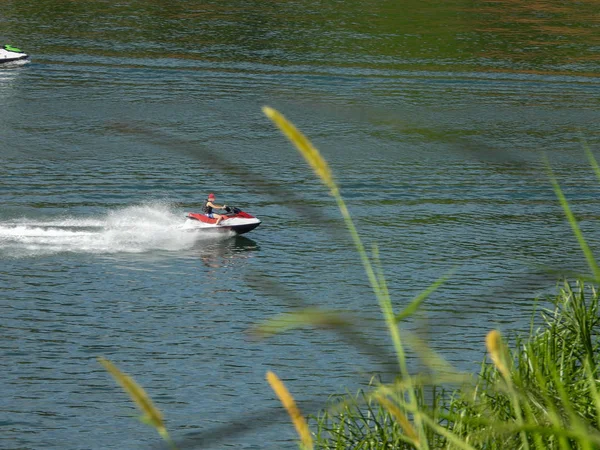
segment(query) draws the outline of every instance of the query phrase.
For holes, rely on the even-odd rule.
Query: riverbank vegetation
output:
[[[574,290],[568,282],[553,301],[553,308],[542,310],[543,325],[535,330],[532,324],[528,338],[517,338],[510,349],[497,330],[490,330],[485,343],[491,362],[483,362],[480,374],[474,378],[456,371],[424,343],[405,332],[401,335],[398,323],[412,314],[427,297],[443,280],[437,282],[410,303],[402,313],[395,313],[379,260],[379,253],[375,244],[369,254],[361,240],[326,162],[308,140],[278,112],[266,107],[264,112],[292,142],[310,165],[335,199],[359,254],[366,273],[387,325],[396,353],[399,372],[392,384],[379,384],[355,397],[343,398],[315,419],[315,442],[308,445],[326,449],[455,448],[459,449],[496,448],[544,449],[549,448],[574,448],[590,449],[600,447],[600,402],[598,372],[599,327],[597,291],[578,282]],[[590,249],[548,163],[549,179],[588,263],[594,281],[600,280],[600,272]],[[408,344],[430,369],[426,374],[413,375],[407,368],[406,353]],[[600,171],[591,151],[585,146],[587,157],[600,180]],[[270,324],[271,328],[288,328],[280,317]]]
[[[401,322],[412,315],[434,290],[440,286],[448,275],[442,277],[409,303],[403,311],[396,312],[388,291],[376,244],[369,249],[363,244],[328,165],[308,139],[278,112],[264,107],[264,112],[293,143],[335,199],[360,258],[387,325],[396,358],[397,374],[392,383],[373,382],[371,388],[354,395],[335,397],[324,411],[306,421],[291,394],[274,373],[267,373],[267,380],[292,419],[300,438],[299,446],[304,449],[461,449],[600,449],[600,386],[599,373],[600,319],[598,315],[599,293],[593,286],[600,280],[600,271],[563,194],[549,167],[548,173],[556,194],[588,263],[592,276],[590,284],[565,282],[556,296],[541,304],[527,336],[511,338],[509,346],[498,330],[491,330],[480,346],[488,350],[478,375],[460,373],[426,344],[400,327]],[[259,325],[253,330],[256,335],[263,336],[305,326],[326,327],[347,335],[354,325],[333,311],[312,308],[275,317]],[[100,361],[130,395],[144,413],[144,421],[155,427],[171,448],[178,447],[166,431],[161,415],[141,388],[129,377],[105,360]],[[419,356],[426,369],[417,374],[410,370],[406,356],[409,349]],[[600,170],[591,152],[585,148],[591,164],[600,180]]]
[[[491,361],[484,361],[479,375],[465,379],[456,388],[451,388],[452,378],[459,379],[458,374],[442,373],[413,377],[412,385],[417,395],[416,406],[412,406],[406,396],[406,382],[401,380],[389,385],[378,385],[355,396],[338,398],[329,409],[313,419],[315,434],[315,448],[328,449],[452,448],[463,449],[543,449],[600,448],[600,402],[598,372],[598,350],[600,327],[598,312],[598,292],[578,282],[574,287],[567,283],[553,300],[553,308],[539,311],[544,323],[523,339],[517,339],[509,349],[497,331],[491,331],[485,341]],[[415,424],[417,416],[424,425],[418,432]]]

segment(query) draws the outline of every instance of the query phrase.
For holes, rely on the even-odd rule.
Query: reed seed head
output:
[[[376,400],[393,416],[403,429],[405,434],[418,446],[419,442],[419,438],[414,428],[404,413],[400,409],[400,408],[393,403],[384,396],[382,395],[377,395]]]
[[[337,192],[338,188],[333,179],[331,171],[326,161],[308,139],[290,122],[280,113],[271,107],[265,106],[263,109],[264,114],[275,123],[282,133],[295,145],[297,149],[313,169],[322,182],[333,192]]]
[[[287,411],[301,439],[304,449],[313,449],[313,441],[306,420],[301,414],[293,398],[281,380],[272,371],[267,371],[266,378],[271,387]]]
[[[491,330],[486,337],[486,347],[494,364],[506,380],[510,380],[510,373],[506,364],[506,349],[499,331],[497,330]]]
[[[111,361],[101,357],[98,360],[130,397],[144,414],[143,421],[154,427],[163,438],[168,438],[168,436],[161,412],[155,407],[145,390],[140,386],[129,376],[120,371]]]

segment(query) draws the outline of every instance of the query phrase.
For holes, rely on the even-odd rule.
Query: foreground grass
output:
[[[426,424],[426,437],[431,448],[541,449],[600,448],[600,402],[598,372],[600,326],[598,314],[598,293],[578,283],[574,289],[567,283],[553,301],[554,307],[542,313],[544,324],[524,339],[517,339],[513,349],[506,348],[497,332],[491,332],[486,342],[492,362],[484,362],[479,376],[453,390],[431,378],[414,383],[419,399],[418,409],[410,411],[401,383],[385,386],[377,386],[354,397],[340,397],[333,402],[330,409],[312,420],[316,433],[315,448],[330,449],[369,449],[418,448],[407,436],[392,408],[380,400],[381,391],[386,393],[388,401],[406,417],[420,415]]]
[[[306,137],[278,112],[270,108],[264,108],[264,112],[294,145],[335,199],[359,255],[389,331],[398,361],[398,381],[390,385],[379,385],[355,398],[343,399],[333,409],[317,418],[316,447],[330,449],[362,448],[366,449],[413,448],[426,450],[430,448],[490,449],[501,448],[578,448],[587,449],[600,448],[600,397],[598,393],[598,295],[594,289],[587,304],[582,283],[574,290],[567,283],[554,302],[554,309],[544,316],[545,328],[531,333],[527,340],[517,342],[513,350],[508,349],[498,331],[492,329],[485,340],[491,363],[485,363],[477,380],[468,380],[454,370],[424,344],[412,337],[412,347],[425,363],[443,368],[432,375],[415,377],[409,372],[405,355],[411,336],[402,336],[397,322],[412,314],[438,284],[433,285],[411,302],[403,312],[395,313],[380,263],[378,249],[374,246],[370,255],[363,244],[327,163]],[[595,282],[600,281],[600,270],[551,169],[547,163],[551,183],[585,257]],[[586,154],[600,179],[600,170],[591,152],[586,146]],[[284,321],[277,317],[269,326],[286,328]],[[450,390],[446,387],[459,380],[463,383],[458,389]]]
[[[448,275],[439,279],[409,303],[403,311],[395,312],[375,245],[368,251],[361,239],[327,163],[309,140],[277,111],[266,107],[264,112],[294,145],[335,199],[380,307],[392,341],[397,363],[397,379],[392,384],[373,384],[372,388],[355,396],[340,397],[320,415],[312,418],[312,431],[296,405],[292,395],[274,373],[268,372],[267,380],[289,415],[300,437],[299,446],[304,449],[480,449],[600,449],[599,341],[598,292],[579,283],[573,288],[567,283],[553,301],[553,308],[543,311],[543,325],[509,349],[497,330],[490,331],[485,342],[491,362],[484,362],[477,378],[459,373],[425,344],[406,332],[401,333],[399,323],[412,315],[434,290],[442,284]],[[359,320],[354,323],[332,311],[313,308],[275,317],[256,327],[255,334],[263,336],[308,325],[338,330],[345,338],[352,329],[359,329]],[[142,388],[108,361],[100,361],[143,412],[142,420],[155,428],[173,450],[179,446],[169,437],[160,412],[154,406]],[[587,261],[595,283],[600,282],[600,271],[552,171],[548,168],[553,187]],[[428,373],[417,375],[410,373],[406,357],[407,345],[431,368]],[[600,170],[589,149],[587,155],[600,180]],[[357,345],[368,346],[368,342],[357,340]]]

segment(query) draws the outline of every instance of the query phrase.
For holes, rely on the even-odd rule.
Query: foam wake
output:
[[[179,251],[191,248],[200,240],[225,238],[229,235],[206,234],[182,229],[183,214],[172,209],[168,204],[153,203],[128,207],[123,209],[111,211],[100,217],[87,218],[67,217],[59,219],[22,219],[10,221],[0,221],[0,256],[15,257],[40,256],[65,252],[101,254],[122,253],[139,253],[158,250],[169,251]]]

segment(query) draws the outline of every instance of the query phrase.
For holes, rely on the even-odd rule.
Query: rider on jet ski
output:
[[[202,210],[204,214],[210,218],[217,218],[215,225],[219,225],[222,220],[226,218],[226,216],[215,213],[213,213],[213,209],[226,209],[227,205],[220,206],[213,203],[215,200],[215,195],[212,193],[210,193],[207,199],[202,206]]]

